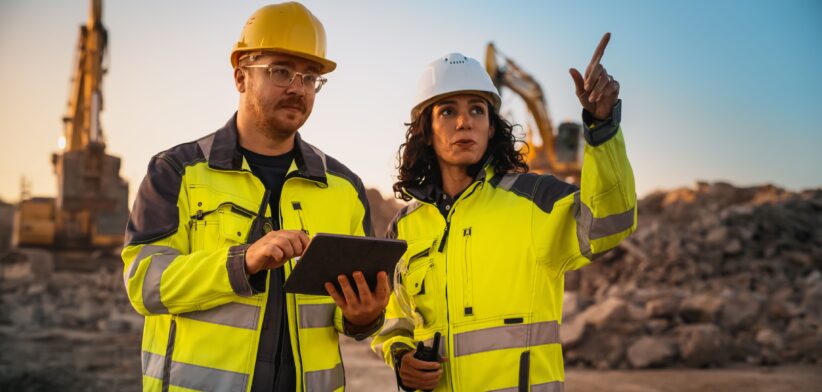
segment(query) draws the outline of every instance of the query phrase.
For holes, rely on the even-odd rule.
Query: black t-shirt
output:
[[[296,387],[296,370],[294,362],[287,319],[286,297],[283,289],[284,279],[284,272],[282,267],[270,271],[270,284],[268,292],[268,305],[265,312],[251,392],[277,392],[294,391]],[[270,192],[269,203],[272,216],[272,224],[275,230],[279,230],[279,202],[286,175],[295,155],[294,150],[280,156],[267,156],[255,153],[240,147],[252,171]]]

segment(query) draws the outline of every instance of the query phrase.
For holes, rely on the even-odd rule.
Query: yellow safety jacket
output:
[[[404,189],[414,200],[400,211],[389,228],[389,235],[408,241],[407,272],[400,275],[399,295],[413,300],[413,313],[392,295],[382,330],[372,343],[372,349],[384,357],[389,366],[394,366],[393,354],[414,347],[420,340],[430,347],[435,332],[441,332],[440,354],[448,357],[437,391],[563,391],[564,374],[559,332],[561,322],[564,272],[582,267],[598,255],[614,247],[636,229],[636,200],[633,175],[619,125],[619,104],[615,107],[613,121],[598,127],[587,128],[583,168],[580,188],[565,183],[550,175],[522,174],[496,175],[488,165],[458,198],[444,217],[431,198],[431,188]]]
[[[122,253],[125,285],[131,304],[145,319],[142,346],[143,390],[148,391],[171,391],[196,390],[244,392],[250,390],[267,298],[268,271],[246,277],[244,266],[245,251],[256,230],[271,231],[271,224],[258,217],[272,217],[263,183],[254,176],[238,148],[235,116],[220,130],[194,142],[180,145],[152,157],[145,179],[141,184],[127,228],[126,245]],[[371,236],[370,217],[362,181],[342,164],[301,140],[298,133],[295,143],[296,157],[289,170],[282,188],[279,211],[280,227],[284,230],[304,230],[311,234],[320,232]],[[341,312],[330,297],[287,293],[286,299],[289,328],[299,391],[332,391],[344,389],[344,374],[337,334],[344,330]],[[291,260],[283,266],[287,278],[295,262]]]

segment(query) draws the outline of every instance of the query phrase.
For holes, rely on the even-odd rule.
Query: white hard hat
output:
[[[499,111],[501,100],[499,93],[483,66],[476,60],[459,53],[451,53],[434,61],[427,66],[418,83],[417,94],[415,100],[416,105],[411,109],[411,118],[413,122],[424,109],[436,100],[445,96],[460,93],[477,93],[492,102],[495,111]]]

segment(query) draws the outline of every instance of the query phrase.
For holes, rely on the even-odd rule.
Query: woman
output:
[[[610,35],[605,34],[584,77],[574,69],[570,70],[582,106],[586,141],[581,189],[550,176],[527,173],[528,168],[516,147],[511,125],[499,116],[500,95],[479,61],[455,53],[436,60],[426,69],[420,81],[418,98],[400,155],[399,176],[393,190],[410,203],[399,212],[389,228],[389,236],[408,241],[407,268],[400,273],[387,310],[385,325],[371,346],[397,371],[398,383],[405,390],[470,391],[503,390],[562,391],[564,376],[559,334],[564,272],[582,267],[595,256],[612,248],[634,231],[636,219],[634,181],[620,129],[619,85],[599,63]],[[418,341],[430,347],[435,333],[441,333],[440,361],[423,361],[414,357]]]

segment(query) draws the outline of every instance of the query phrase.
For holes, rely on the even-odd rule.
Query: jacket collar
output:
[[[436,203],[437,198],[443,193],[442,188],[440,175],[437,168],[432,173],[431,179],[419,185],[403,188],[404,192],[408,195],[422,202]],[[488,156],[468,168],[469,175],[473,173],[474,179],[473,184],[478,182],[482,183],[494,176],[493,166],[491,164],[491,156]]]
[[[225,125],[214,133],[198,141],[209,167],[222,170],[241,170],[249,168],[239,148],[236,121],[236,112]],[[328,185],[326,176],[327,168],[325,154],[317,148],[303,140],[298,132],[295,136],[295,153],[296,175]]]

